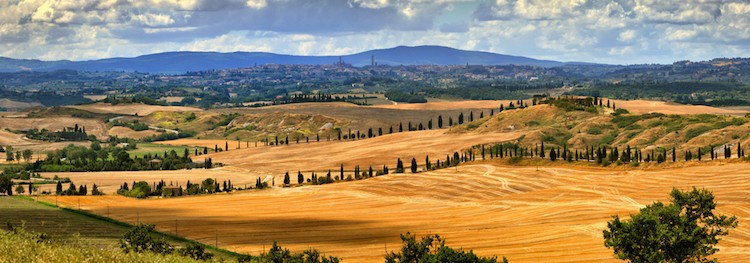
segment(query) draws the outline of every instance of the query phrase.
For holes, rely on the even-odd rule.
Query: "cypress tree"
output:
[[[742,157],[741,154],[742,156],[741,142],[738,142],[737,147],[737,158],[741,158]]]
[[[393,128],[391,125],[389,129],[389,134],[393,134]]]
[[[58,195],[62,193],[62,185],[60,181],[58,181],[56,187],[56,194]],[[127,183],[124,184],[124,185],[126,189],[124,190],[127,190]]]
[[[344,180],[344,168],[343,164],[341,164],[340,171],[340,180]]]
[[[290,177],[288,172],[286,172],[284,176],[284,178],[283,182],[285,186],[288,185],[290,185]],[[224,186],[225,188],[226,190],[226,185]]]
[[[403,163],[400,159],[399,157],[397,160],[397,164],[396,173],[402,173],[404,172],[404,168]]]
[[[673,146],[672,157],[672,161],[675,162],[676,162],[676,150]]]
[[[442,115],[439,115],[438,118],[438,128],[442,128],[443,126],[443,122]]]
[[[382,127],[380,128],[378,128],[378,136],[382,136],[383,134],[383,132]]]
[[[459,125],[463,124],[463,120],[464,118],[463,113],[460,113],[458,117],[458,123]]]
[[[411,164],[411,171],[412,173],[416,173],[417,171],[417,163],[415,158],[413,158]]]
[[[556,161],[557,155],[554,148],[550,150],[549,157],[551,161]]]
[[[225,141],[225,151],[228,151],[228,141]]]
[[[541,144],[541,149],[540,147],[541,151],[539,153],[541,158],[545,158],[545,152],[544,141],[542,141]]]
[[[403,132],[403,126],[401,122],[399,124],[399,132]]]
[[[299,171],[298,172],[298,184],[303,184],[304,182],[304,178],[303,174]]]

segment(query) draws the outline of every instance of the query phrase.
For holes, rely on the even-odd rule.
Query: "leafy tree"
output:
[[[56,185],[56,194],[61,194],[63,190],[62,189],[62,184],[59,180]],[[125,185],[126,187],[128,186],[126,185]]]
[[[6,150],[6,160],[7,162],[11,162],[15,160],[13,151],[11,146],[7,146],[5,150]]]
[[[33,152],[29,149],[27,149],[22,152],[22,156],[25,162],[30,162],[32,157],[33,157]]]
[[[193,242],[191,242],[184,248],[178,249],[177,252],[178,254],[192,258],[198,260],[208,260],[212,258],[213,254],[209,252],[205,251],[205,246],[201,244]]]
[[[104,195],[105,193],[103,191],[99,190],[97,185],[93,183],[92,192],[91,194],[96,196],[97,195]]]
[[[641,209],[639,214],[632,214],[629,220],[621,221],[619,217],[615,215],[603,232],[605,246],[613,249],[616,257],[634,262],[716,262],[716,260],[706,258],[720,250],[714,246],[720,241],[719,237],[728,234],[729,229],[737,227],[737,217],[728,217],[724,215],[717,215],[712,212],[716,206],[713,194],[704,188],[699,190],[694,187],[691,191],[684,192],[674,188],[671,193],[671,204],[656,202]]]
[[[260,255],[260,260],[257,262],[266,263],[339,263],[340,259],[332,256],[326,257],[316,250],[314,249],[309,249],[300,254],[295,254],[287,249],[279,246],[275,240],[273,244],[267,253],[265,252]]]
[[[385,263],[425,263],[440,262],[463,263],[494,263],[498,262],[496,257],[480,257],[474,254],[473,251],[464,251],[454,249],[445,245],[445,240],[438,235],[428,235],[423,237],[418,241],[415,235],[408,233],[401,235],[402,247],[400,252],[389,252],[385,258]],[[509,262],[503,256],[502,263]]]
[[[124,233],[122,239],[119,240],[120,246],[124,251],[125,253],[134,252],[138,253],[147,252],[152,252],[162,254],[167,254],[173,251],[173,247],[163,240],[156,240],[149,234],[154,230],[155,226],[153,225],[147,225],[141,224]]]
[[[23,186],[22,185],[18,185],[17,187],[16,185],[15,191],[17,194],[21,194],[25,193],[25,190]]]

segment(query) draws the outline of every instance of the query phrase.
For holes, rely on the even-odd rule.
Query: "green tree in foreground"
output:
[[[719,250],[714,247],[719,241],[719,237],[728,234],[729,229],[737,227],[737,218],[723,215],[716,215],[712,212],[716,206],[713,195],[709,190],[693,188],[692,191],[683,192],[674,188],[671,193],[671,204],[656,202],[641,209],[640,213],[631,215],[629,220],[621,221],[618,216],[614,216],[613,220],[608,222],[608,227],[603,232],[605,246],[613,249],[617,258],[636,263],[643,262],[717,262],[716,259],[706,259]]]
[[[267,253],[261,254],[257,262],[266,263],[284,263],[288,262],[301,263],[337,263],[341,261],[336,257],[320,255],[322,254],[315,249],[309,249],[300,254],[291,253],[289,249],[283,248],[274,241],[272,246]]]
[[[140,253],[148,251],[161,254],[170,254],[174,249],[164,240],[155,240],[149,233],[154,230],[155,226],[153,225],[145,225],[141,224],[123,234],[123,238],[119,241],[121,247],[126,253],[133,252]]]
[[[385,263],[430,263],[434,262],[469,263],[494,263],[498,262],[496,257],[480,257],[476,255],[471,251],[456,250],[445,245],[445,240],[438,235],[428,235],[423,237],[418,241],[415,235],[408,233],[400,235],[403,245],[399,253],[393,252],[388,253],[385,258]],[[501,262],[508,263],[507,259],[503,257]]]

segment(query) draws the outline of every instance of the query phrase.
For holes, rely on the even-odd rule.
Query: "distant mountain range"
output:
[[[484,65],[525,65],[547,67],[561,66],[567,64],[562,62],[546,60],[539,60],[526,57],[506,55],[488,52],[462,50],[440,46],[419,46],[413,47],[399,46],[393,48],[372,50],[355,54],[340,56],[301,56],[277,54],[264,52],[237,52],[229,53],[207,52],[170,52],[145,55],[132,58],[113,58],[84,61],[71,61],[67,60],[51,61],[16,59],[0,57],[0,72],[35,71],[50,71],[66,69],[84,71],[132,71],[158,73],[183,73],[189,71],[197,71],[217,69],[239,68],[265,64],[301,64],[314,65],[333,64],[340,61],[357,66],[371,65],[373,59],[379,65]]]

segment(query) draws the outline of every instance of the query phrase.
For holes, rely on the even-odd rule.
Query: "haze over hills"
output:
[[[340,58],[343,62],[358,66],[371,65],[373,57],[378,65],[416,65],[420,64],[445,65],[462,65],[466,64],[479,65],[524,65],[548,67],[560,66],[566,64],[558,61],[540,60],[526,57],[506,55],[488,52],[462,50],[440,46],[419,46],[413,47],[399,46],[393,48],[372,50],[354,54],[341,56],[302,56],[278,54],[263,52],[234,52],[230,53],[208,52],[169,52],[145,55],[132,58],[113,58],[84,61],[71,61],[67,60],[53,61],[27,60],[22,59],[0,58],[0,72],[14,72],[27,70],[40,71],[50,71],[64,69],[87,71],[131,71],[161,73],[183,73],[189,71],[195,71],[247,67],[264,64],[300,64],[319,65],[337,63]]]

